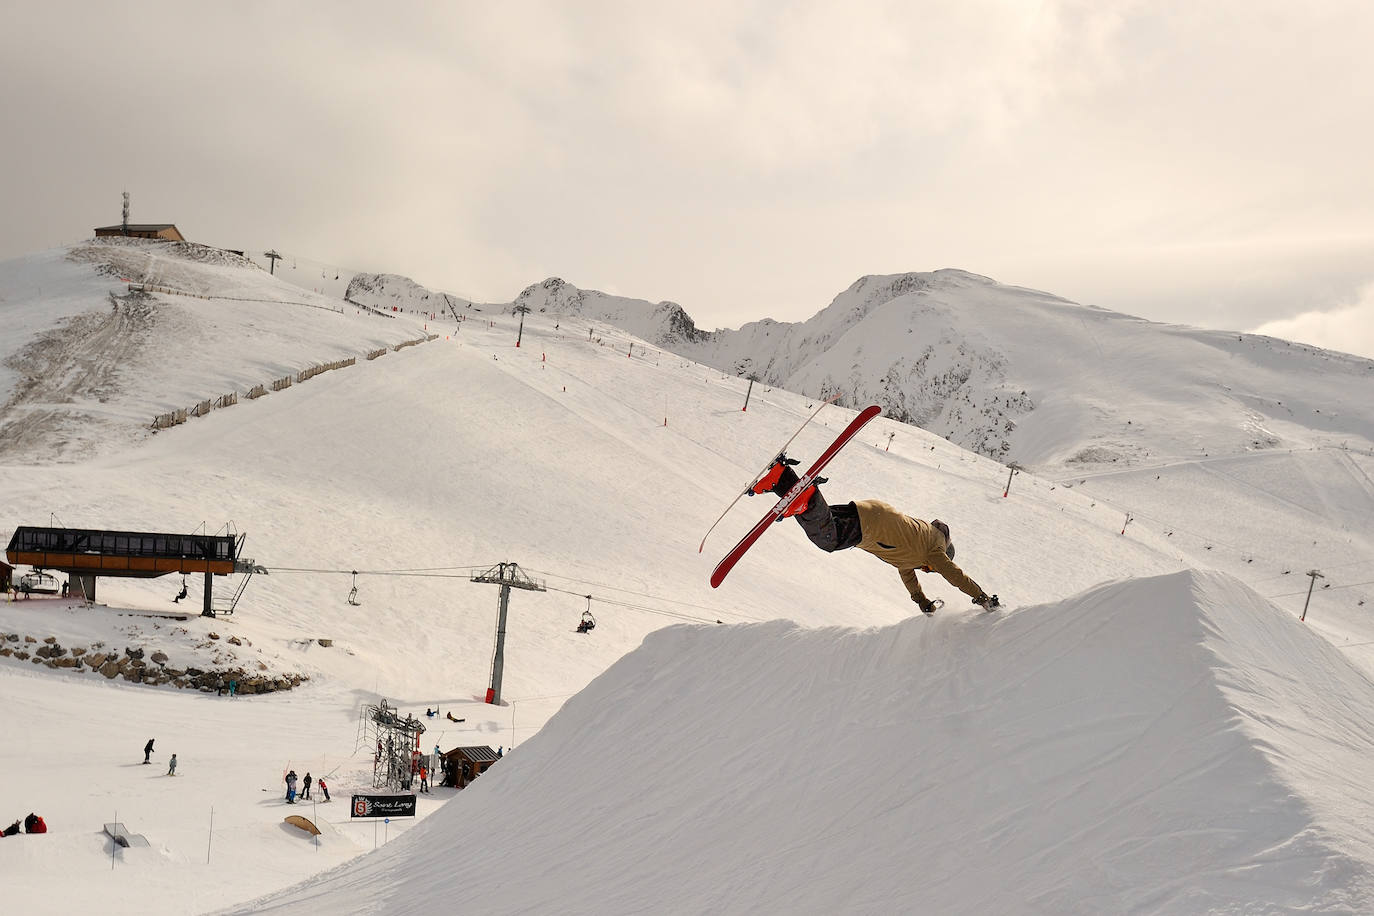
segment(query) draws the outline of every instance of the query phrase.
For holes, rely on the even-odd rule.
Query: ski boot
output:
[[[752,495],[757,495],[767,492],[771,492],[780,497],[785,497],[800,479],[792,468],[800,462],[780,455],[748,492]],[[806,511],[816,490],[816,485],[812,484],[803,490],[783,514],[782,518],[800,514]],[[824,478],[817,478],[816,483],[825,482]]]

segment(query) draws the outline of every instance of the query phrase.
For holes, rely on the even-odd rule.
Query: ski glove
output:
[[[929,599],[922,597],[912,596],[913,602],[917,603],[921,611],[928,614],[932,613],[936,608],[935,603]]]

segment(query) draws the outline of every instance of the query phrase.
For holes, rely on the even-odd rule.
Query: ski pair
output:
[[[711,533],[740,499],[751,492],[778,459],[774,458],[761,470],[752,479],[727,507],[706,532],[699,547],[699,553],[704,552],[704,544]],[[777,456],[780,457],[797,437],[827,405],[832,404],[842,396],[837,394],[820,403],[812,413],[808,416],[787,441],[778,451]]]
[[[855,417],[778,502],[735,546],[720,562],[712,572],[710,583],[713,588],[718,587],[728,574],[753,544],[758,540],[771,524],[783,518],[793,503],[814,484],[820,472],[835,456],[864,426],[882,411],[878,405],[870,405]],[[751,484],[749,490],[767,471],[766,467]]]

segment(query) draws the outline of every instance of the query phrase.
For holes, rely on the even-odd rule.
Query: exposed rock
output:
[[[73,668],[77,667],[79,663],[79,659],[72,657],[65,657],[61,658],[53,659],[52,662],[56,667],[63,668]]]
[[[49,645],[53,644],[57,642],[56,637],[52,636],[44,638],[43,642],[49,644]]]
[[[117,676],[120,672],[120,668],[117,662],[110,660],[101,665],[99,669],[99,673],[111,679]]]
[[[0,656],[7,657],[13,655],[13,650],[8,647],[3,647],[5,648],[0,648]]]
[[[233,645],[238,646],[242,646],[242,641],[236,636],[232,636],[228,638],[227,642]]]
[[[164,673],[170,677],[176,679],[182,678],[186,674],[185,670],[171,667],[164,668]]]
[[[333,640],[326,638],[320,638],[316,640],[321,647],[331,647],[333,644]]]
[[[19,660],[26,660],[30,657],[30,653],[20,650],[22,651],[16,651],[13,653],[13,657]]]
[[[50,646],[44,645],[36,649],[35,655],[44,658],[50,657],[52,651]]]
[[[50,648],[50,657],[57,658],[67,655],[68,650],[58,644],[54,643]]]
[[[143,648],[132,649],[127,646],[124,651],[127,657],[140,660],[144,658],[145,653]]]
[[[169,657],[164,653],[160,651],[157,651],[152,654],[151,659],[154,663],[161,665],[165,664]]]
[[[73,656],[78,657],[82,656],[86,653],[87,649],[83,647],[76,647],[71,650]]]
[[[87,658],[87,662],[94,668],[99,668],[105,663],[107,656],[103,653],[97,652]]]
[[[214,640],[219,640],[220,636],[214,632],[210,632],[207,634],[209,639]]]
[[[25,634],[24,639],[24,643],[35,643],[38,641],[31,636]]]

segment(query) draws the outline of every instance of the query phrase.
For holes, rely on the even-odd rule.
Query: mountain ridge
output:
[[[511,303],[487,307],[601,321],[682,356],[735,375],[819,397],[843,391],[846,406],[879,403],[887,415],[924,428],[981,455],[1055,473],[1273,449],[1374,442],[1374,361],[1262,336],[1158,323],[1026,288],[1010,286],[967,270],[949,269],[861,277],[805,322],[788,323],[763,318],[734,329],[700,330],[678,303],[652,302],[583,289],[556,277],[529,286]],[[1162,391],[1170,410],[1156,409]]]

